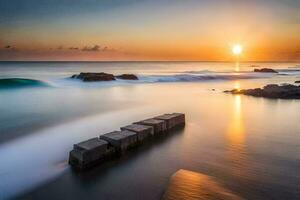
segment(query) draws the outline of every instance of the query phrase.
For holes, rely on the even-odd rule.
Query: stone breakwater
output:
[[[100,164],[105,161],[115,157],[120,156],[128,150],[144,143],[152,138],[153,138],[165,135],[176,129],[183,127],[185,124],[185,114],[179,113],[173,113],[171,114],[166,114],[162,115],[152,118],[133,123],[127,126],[121,127],[119,131],[115,131],[104,134],[79,143],[74,145],[69,154],[69,164],[76,169],[81,170],[87,169]]]

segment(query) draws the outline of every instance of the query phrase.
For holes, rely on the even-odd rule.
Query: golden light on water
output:
[[[236,200],[241,200],[242,198],[236,195],[231,191],[225,187],[226,186],[219,182],[215,178],[199,173],[191,171],[181,169],[174,174],[173,174],[167,190],[164,195],[162,199],[165,200],[188,199],[191,200],[204,199],[208,200],[217,199],[222,199],[227,200],[225,199]]]
[[[234,89],[240,90],[240,85],[239,81],[235,81],[234,84]]]
[[[235,64],[235,72],[239,72],[240,70],[240,66],[238,60]]]
[[[227,135],[228,143],[228,150],[227,155],[228,160],[231,164],[230,168],[234,175],[246,177],[249,176],[249,159],[247,155],[246,140],[246,131],[243,118],[243,114],[242,95],[235,95],[232,100],[233,106],[232,104],[232,109],[231,118],[228,125]],[[234,82],[234,88],[237,89],[241,88],[239,82]]]

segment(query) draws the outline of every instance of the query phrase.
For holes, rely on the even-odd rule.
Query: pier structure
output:
[[[69,154],[69,164],[76,169],[82,170],[96,166],[114,157],[120,156],[128,150],[144,143],[151,139],[166,135],[179,128],[184,127],[185,123],[185,114],[181,113],[173,113],[171,114],[166,114],[162,115],[152,118],[140,121],[120,128],[120,131],[115,131],[100,135],[100,136],[92,138],[74,145],[72,149]]]

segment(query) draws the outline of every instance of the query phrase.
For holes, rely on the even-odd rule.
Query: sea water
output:
[[[238,67],[233,63],[208,62],[34,62],[0,62],[0,199],[18,198],[25,199],[160,199],[167,187],[170,176],[179,169],[187,169],[213,177],[241,198],[250,199],[297,199],[300,194],[300,101],[258,98],[249,96],[225,94],[224,90],[236,88],[248,88],[261,87],[267,84],[293,83],[300,78],[300,68],[298,63],[241,63]],[[133,151],[118,159],[83,174],[76,174],[70,168],[67,162],[69,152],[75,143],[100,135],[139,120],[168,112],[181,112],[186,114],[186,127],[175,134],[154,144],[150,144]],[[133,73],[139,76],[139,81],[128,81],[120,80],[109,82],[85,83],[79,80],[71,79],[70,76],[82,72],[103,72],[116,74]],[[272,68],[280,72],[277,74],[253,73],[253,65]]]

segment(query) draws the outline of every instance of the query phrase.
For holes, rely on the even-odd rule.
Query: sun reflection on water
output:
[[[239,176],[247,176],[248,160],[247,156],[245,130],[244,123],[242,115],[242,98],[240,95],[236,95],[235,94],[233,104],[234,102],[233,109],[233,110],[227,133],[228,145],[228,147],[227,158],[230,163],[230,166],[232,170],[232,173]],[[237,90],[240,87],[236,87]],[[234,85],[237,86],[239,85]]]
[[[239,81],[235,81],[234,84],[234,89],[240,90],[241,86],[240,87],[240,82]]]
[[[229,127],[229,132],[228,136],[229,136],[230,143],[235,145],[242,146],[244,145],[244,135],[245,135],[244,131],[244,127],[242,118],[241,107],[242,104],[240,95],[235,95],[234,98],[234,109],[231,123]]]
[[[239,72],[240,70],[240,63],[237,61],[235,64],[235,72]]]

